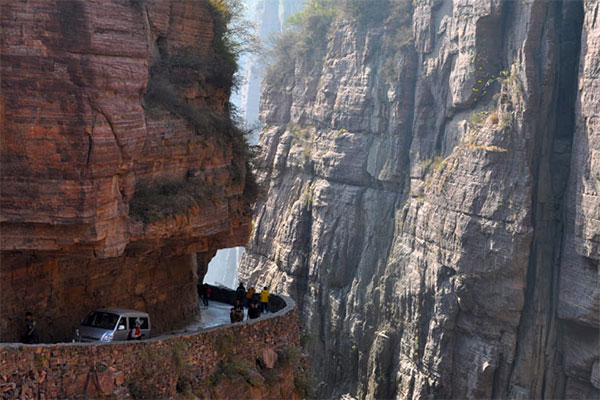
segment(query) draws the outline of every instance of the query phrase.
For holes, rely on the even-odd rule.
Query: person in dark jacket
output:
[[[240,322],[243,321],[244,315],[244,308],[240,300],[236,300],[234,307],[231,308],[230,315],[230,319],[232,323],[236,322]]]
[[[31,312],[27,311],[25,318],[25,324],[24,343],[31,344],[35,344],[39,343],[39,337],[35,321]]]
[[[200,291],[200,293],[204,306],[208,307],[209,306],[209,302],[208,300],[210,296],[211,292],[211,290],[208,284],[204,283],[201,288]]]
[[[244,286],[242,282],[241,281],[236,291],[237,295],[237,300],[238,300],[242,303],[244,302],[246,295],[246,291]]]
[[[248,311],[248,319],[255,319],[261,316],[259,315],[261,314],[259,309],[254,301],[250,301]]]

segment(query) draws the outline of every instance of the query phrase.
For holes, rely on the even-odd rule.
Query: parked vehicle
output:
[[[79,328],[75,330],[73,337],[73,342],[93,342],[98,341],[103,342],[124,341],[130,339],[132,329],[138,324],[142,335],[142,339],[150,338],[151,327],[150,318],[148,314],[144,312],[134,310],[111,308],[94,310],[85,318],[81,322]]]

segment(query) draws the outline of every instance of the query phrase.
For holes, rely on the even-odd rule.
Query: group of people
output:
[[[243,321],[244,315],[244,304],[248,309],[248,319],[254,319],[259,317],[262,312],[268,312],[268,307],[270,294],[266,286],[259,294],[257,299],[255,295],[256,291],[254,287],[250,287],[247,292],[242,282],[241,282],[236,290],[236,299],[234,305],[231,309],[230,314],[231,323]]]

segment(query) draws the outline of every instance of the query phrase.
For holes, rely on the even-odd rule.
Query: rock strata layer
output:
[[[249,233],[249,209],[246,197],[246,161],[238,138],[232,137],[227,104],[233,71],[214,73],[223,26],[208,1],[99,1],[69,0],[57,1],[2,1],[0,19],[2,92],[0,96],[2,142],[1,151],[1,310],[0,341],[17,340],[25,310],[34,311],[43,341],[69,338],[71,328],[92,308],[102,306],[140,308],[151,313],[158,332],[185,323],[197,314],[195,285],[197,270],[196,253],[212,254],[216,249],[244,244]]]
[[[600,5],[595,0],[571,1],[434,0],[430,1],[389,1],[389,11],[351,17],[338,13],[322,47],[295,53],[291,70],[271,75],[264,83],[262,103],[264,167],[261,173],[269,192],[256,211],[252,238],[241,264],[240,279],[295,297],[308,335],[312,366],[322,381],[319,397],[349,395],[365,398],[600,398],[600,293],[598,283],[600,256],[600,126],[600,68]]]

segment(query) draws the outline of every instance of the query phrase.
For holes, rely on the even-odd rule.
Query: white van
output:
[[[85,318],[81,322],[79,328],[75,330],[73,337],[73,342],[93,342],[98,341],[102,342],[125,341],[130,339],[130,332],[136,327],[136,320],[140,325],[140,330],[142,335],[142,339],[150,338],[151,327],[149,314],[140,311],[124,309],[110,308],[94,310]]]

